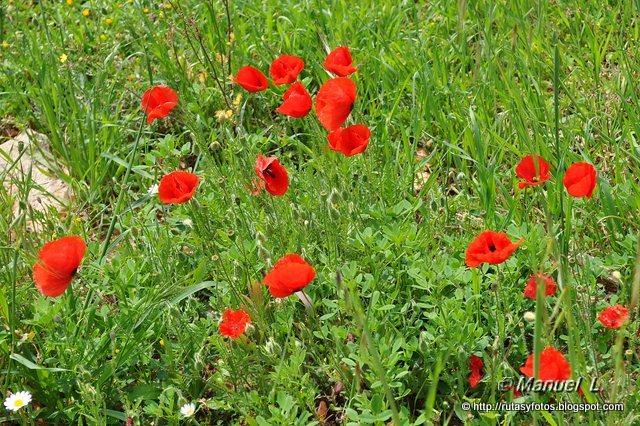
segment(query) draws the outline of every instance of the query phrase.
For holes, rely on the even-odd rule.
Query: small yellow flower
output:
[[[233,114],[233,110],[219,110],[215,112],[215,115],[218,121],[222,123],[223,122],[231,118]]]
[[[128,78],[130,81],[134,81],[136,78],[134,74],[132,73],[130,74],[129,74]]]
[[[149,9],[148,8],[144,8],[143,11],[143,13],[147,14],[148,12],[149,14]]]
[[[115,351],[116,355],[118,353],[120,353],[120,349],[116,348]]]
[[[172,7],[172,4],[167,4],[166,7],[166,9],[172,9],[173,5]]]
[[[9,44],[6,40],[2,42],[2,47],[4,48],[8,48],[9,46]]]
[[[238,93],[238,94],[233,102],[233,105],[237,108],[241,102],[242,98],[242,94],[240,93]]]
[[[90,13],[90,10],[89,9],[85,9],[82,11],[82,15],[85,17],[88,17]]]
[[[51,237],[53,238],[51,239],[57,239],[58,235],[57,233],[53,233]]]
[[[61,54],[63,55],[60,55],[59,59],[61,63],[65,63],[67,61],[68,57],[66,54]]]
[[[110,18],[106,18],[105,21],[107,25],[111,25],[113,22],[114,21]]]
[[[72,4],[73,6],[73,0],[66,0],[67,5],[71,6]]]
[[[164,340],[162,339],[161,338],[159,342],[160,346],[164,346],[165,344]]]
[[[229,38],[232,42],[235,41],[235,36],[234,32],[232,32],[229,34]]]
[[[75,219],[77,223],[81,223],[83,220],[83,218],[81,217],[76,217],[76,219]]]
[[[105,34],[101,34],[100,37],[101,40],[104,41],[108,38],[107,37]]]

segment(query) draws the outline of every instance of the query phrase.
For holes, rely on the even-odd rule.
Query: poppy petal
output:
[[[272,295],[277,298],[283,298],[291,295],[301,290],[315,278],[315,270],[297,254],[289,254],[280,259],[263,279],[263,283],[268,286]]]
[[[158,189],[158,196],[162,203],[167,204],[171,204],[184,203],[192,198],[198,185],[199,181],[198,177],[194,174],[183,171],[176,171],[164,176],[161,180]]]
[[[167,86],[159,85],[149,89],[142,95],[141,108],[148,116],[147,122],[149,124],[158,118],[165,118],[169,113],[178,103],[178,97],[175,91]]]
[[[283,95],[283,103],[276,111],[276,112],[296,118],[301,118],[307,115],[312,107],[312,98],[304,87],[301,82],[297,82],[292,85],[289,88]]]
[[[563,179],[563,183],[568,193],[574,197],[587,197],[587,200],[591,198],[595,188],[597,179],[597,173],[593,165],[585,162],[580,162],[572,165],[568,168]]]
[[[239,70],[236,76],[233,81],[238,84],[246,90],[250,92],[257,92],[265,90],[268,88],[268,81],[265,75],[257,69],[251,66],[245,66]]]
[[[328,130],[334,130],[339,128],[345,122],[351,111],[356,98],[356,88],[355,84],[351,79],[343,77],[339,77],[326,81],[320,88],[316,97],[316,114],[323,127]]]
[[[299,57],[291,55],[283,55],[272,61],[269,72],[275,86],[276,85],[291,84],[297,79],[298,75],[304,68],[304,61]]]
[[[364,152],[368,145],[370,136],[370,131],[367,126],[361,124],[357,124],[344,128],[340,128],[328,133],[329,149],[343,153],[346,156],[352,156]]]
[[[340,46],[329,53],[324,63],[324,67],[329,71],[341,77],[345,77],[357,71],[357,68],[352,67],[353,61],[348,48],[343,46]]]

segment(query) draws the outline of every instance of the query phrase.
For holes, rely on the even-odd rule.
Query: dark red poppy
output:
[[[312,107],[312,98],[304,87],[301,82],[297,82],[292,85],[289,88],[283,95],[283,103],[276,111],[276,112],[296,118],[301,118],[307,115]]]
[[[545,296],[549,296],[555,294],[557,287],[557,285],[554,279],[543,274],[535,274],[530,277],[527,283],[524,292],[524,297],[536,300],[537,296],[537,282],[543,282],[545,286]]]
[[[540,354],[539,377],[536,378],[542,381],[561,382],[567,380],[571,377],[571,367],[569,363],[561,353],[552,347],[546,347]],[[524,366],[520,368],[520,371],[528,377],[534,377],[534,354],[531,354],[527,359]]]
[[[324,67],[329,71],[341,77],[345,77],[357,71],[358,69],[353,67],[353,60],[347,47],[340,46],[329,53],[324,63]]]
[[[280,259],[263,279],[263,283],[268,286],[271,293],[274,297],[279,298],[287,297],[301,290],[311,282],[315,277],[315,270],[297,254],[288,254]]]
[[[271,157],[265,158],[258,154],[255,170],[260,179],[265,182],[265,187],[266,191],[275,196],[281,196],[285,194],[289,186],[289,179],[286,169],[281,165],[276,157]]]
[[[163,85],[159,85],[149,89],[142,95],[141,108],[148,116],[148,124],[149,124],[158,118],[165,118],[169,113],[178,103],[178,97],[175,91],[168,87]]]
[[[493,231],[484,231],[474,240],[470,243],[466,252],[466,265],[471,268],[477,267],[483,263],[498,264],[504,262],[517,248],[523,241],[522,239],[515,243],[511,242],[505,233],[497,233]]]
[[[230,337],[236,339],[246,331],[247,325],[251,323],[250,316],[243,310],[236,310],[226,309],[223,314],[222,321],[219,326],[220,333],[224,336]]]
[[[618,329],[628,320],[629,316],[629,312],[627,308],[623,306],[619,305],[614,305],[608,307],[601,312],[598,319],[605,327],[613,329]]]
[[[316,97],[316,113],[319,120],[325,129],[330,130],[338,129],[345,122],[351,111],[356,98],[356,86],[354,82],[348,78],[343,77],[339,77],[326,81],[320,88]]]
[[[368,145],[370,136],[370,131],[367,126],[361,124],[357,124],[344,128],[339,128],[328,133],[329,149],[340,152],[347,156],[351,156],[364,152]]]
[[[298,57],[290,55],[283,55],[272,61],[269,72],[274,85],[280,85],[293,83],[297,78],[297,77],[304,67],[304,61]]]
[[[265,75],[257,69],[251,66],[245,66],[239,70],[236,76],[233,81],[238,84],[246,90],[250,92],[257,92],[265,90],[268,88],[268,81]]]
[[[595,168],[591,164],[584,162],[579,162],[570,166],[567,170],[563,179],[563,183],[569,194],[575,197],[586,197],[590,200],[596,185],[596,178],[597,174]]]
[[[53,297],[57,297],[65,292],[83,259],[86,249],[86,244],[82,238],[75,236],[67,236],[48,243],[44,245],[38,254],[40,260],[33,266],[33,278],[39,291],[46,296]]]
[[[164,176],[161,180],[158,189],[158,195],[163,204],[174,204],[186,202],[192,198],[198,185],[199,181],[198,177],[194,174],[183,171],[176,171]]]
[[[476,355],[472,354],[470,358],[470,362],[469,366],[471,371],[469,378],[469,382],[472,388],[475,388],[484,376],[482,373],[483,363],[482,359]]]
[[[549,164],[540,156],[532,155],[528,155],[522,159],[516,168],[516,175],[525,181],[518,183],[519,188],[522,189],[528,186],[536,186],[548,180],[551,176],[549,172],[550,170]]]

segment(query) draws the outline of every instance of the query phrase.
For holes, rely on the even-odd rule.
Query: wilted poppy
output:
[[[345,77],[357,71],[357,68],[353,68],[353,61],[348,48],[341,46],[329,53],[324,63],[324,67],[329,71],[341,77]]]
[[[263,279],[263,283],[268,286],[271,294],[277,298],[283,298],[291,295],[307,286],[315,277],[315,270],[297,254],[288,254],[277,261],[273,268]]]
[[[567,380],[571,377],[571,367],[569,363],[561,353],[552,347],[547,347],[540,353],[539,366],[539,377],[536,378],[542,381],[561,382]],[[528,377],[534,377],[534,354],[531,354],[527,359],[524,366],[520,368],[520,371]]]
[[[316,113],[319,120],[325,129],[330,130],[334,130],[340,127],[345,122],[351,111],[356,98],[356,86],[354,82],[348,78],[342,77],[327,80],[320,88],[316,97]]]
[[[523,241],[522,239],[515,243],[511,242],[505,233],[497,233],[493,231],[484,231],[474,240],[470,243],[466,252],[466,265],[471,268],[477,267],[483,263],[498,264],[504,262],[517,248]]]
[[[161,180],[158,189],[158,195],[163,204],[172,204],[183,203],[191,199],[194,194],[200,179],[194,174],[183,171],[176,171],[164,176]]]
[[[260,179],[261,178],[255,177],[251,179],[251,180],[247,187],[247,188],[253,196],[256,196],[260,194],[265,187],[265,182]]]
[[[53,297],[57,297],[65,292],[83,259],[86,249],[86,244],[82,238],[75,236],[68,236],[48,243],[44,245],[38,254],[40,261],[33,266],[33,278],[39,291],[46,296]]]
[[[370,136],[370,131],[367,126],[361,124],[357,124],[344,128],[339,128],[328,133],[329,149],[340,152],[347,156],[352,156],[362,152],[367,148]]]
[[[530,186],[536,186],[548,180],[551,176],[549,172],[550,170],[549,164],[541,157],[536,155],[528,155],[522,159],[516,168],[516,175],[520,178],[524,180],[524,182],[519,182],[518,185],[520,189]]]
[[[297,82],[292,85],[289,88],[283,95],[283,103],[276,111],[276,112],[296,118],[301,118],[307,115],[312,107],[312,99],[308,92],[300,82]]]
[[[257,69],[251,66],[245,66],[239,70],[236,76],[233,81],[238,84],[246,90],[250,92],[257,92],[265,90],[268,88],[268,81],[265,75]]]
[[[149,89],[142,95],[141,108],[147,115],[149,124],[158,118],[165,118],[173,108],[177,105],[178,97],[175,91],[168,87],[163,85],[159,85]]]
[[[251,321],[250,316],[243,310],[236,310],[226,309],[223,314],[222,321],[219,326],[220,333],[224,336],[230,337],[236,339],[246,331],[247,326]]]
[[[472,354],[470,358],[470,362],[469,366],[471,371],[469,378],[469,382],[472,388],[475,388],[482,378],[484,377],[482,373],[483,363],[482,359],[476,355]]]
[[[605,327],[613,329],[618,329],[627,321],[629,317],[629,313],[627,308],[623,306],[619,305],[614,305],[608,307],[601,312],[598,319]]]
[[[591,198],[596,185],[596,178],[597,174],[595,168],[591,164],[584,162],[578,162],[570,166],[567,170],[563,179],[563,183],[569,194],[575,197],[582,197],[586,196],[589,200]]]
[[[289,186],[289,179],[286,169],[281,165],[276,157],[270,157],[266,158],[258,154],[256,163],[255,170],[259,178],[265,182],[265,187],[266,191],[275,196],[281,196],[285,194]]]
[[[530,277],[527,283],[524,292],[524,297],[536,300],[537,296],[537,282],[543,282],[545,286],[545,290],[544,292],[545,296],[553,295],[556,291],[557,285],[554,279],[543,274],[535,274]]]
[[[273,81],[274,85],[280,85],[293,83],[297,78],[298,74],[304,69],[304,61],[298,57],[290,55],[283,55],[272,61],[270,68],[269,73]]]

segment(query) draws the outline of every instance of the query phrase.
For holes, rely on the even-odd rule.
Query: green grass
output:
[[[2,409],[0,421],[22,424],[122,424],[129,416],[138,424],[336,424],[493,424],[637,424],[638,420],[638,330],[640,172],[639,3],[630,1],[433,1],[233,1],[230,6],[232,44],[223,2],[212,1],[131,1],[22,1],[8,2],[0,12],[0,106],[3,128],[33,129],[48,136],[50,166],[75,192],[64,213],[13,210],[14,201],[23,202],[33,184],[25,178],[16,194],[0,188],[0,395],[29,389],[34,403],[16,414]],[[294,54],[306,61],[301,77],[312,96],[329,76],[321,66],[328,51],[342,44],[349,47],[359,70],[353,77],[359,93],[349,122],[368,124],[373,136],[365,154],[347,158],[326,149],[326,134],[313,113],[296,121],[274,113],[286,88],[270,86],[268,91],[250,95],[228,81],[229,72],[250,64],[267,73],[270,62],[281,54]],[[625,402],[624,412],[464,412],[461,403],[510,401],[512,395],[499,391],[498,380],[518,377],[528,355],[548,346],[561,350],[572,365],[573,377],[596,378],[604,391],[585,395],[588,402]],[[30,274],[40,246],[62,235],[81,235],[89,245],[80,273],[62,298],[44,298],[36,289]],[[294,296],[277,303],[260,282],[273,263],[286,253],[299,253],[316,269],[316,278],[305,290],[314,303],[310,312]],[[524,238],[524,245],[503,265],[470,270],[463,259],[468,243],[485,228],[506,232],[512,240]],[[290,172],[291,186],[285,197],[253,196],[247,191],[257,154],[276,155]],[[165,206],[145,192],[165,174],[181,168],[192,169],[201,179],[195,198],[185,205]],[[147,127],[139,102],[145,89],[160,83],[174,87],[181,100],[170,116]],[[569,198],[560,181],[568,165],[587,160],[598,169],[598,185],[592,200]],[[552,180],[532,190],[518,191],[514,169],[521,157],[538,153],[551,164]],[[242,307],[252,316],[252,326],[246,337],[233,342],[219,335],[218,322],[224,309]],[[555,276],[561,290],[540,303],[521,297],[527,279],[539,269]],[[605,329],[596,319],[603,307],[618,303],[630,307],[630,321],[618,331]],[[526,394],[518,402],[584,402],[577,393]],[[483,357],[485,377],[475,390],[468,385],[470,354]],[[179,407],[195,401],[199,411],[193,419],[181,420]],[[428,163],[431,175],[417,191],[413,181]],[[232,119],[219,123],[214,112],[233,107]],[[524,322],[525,311],[536,311],[537,322]],[[328,408],[325,416],[317,414],[321,401]],[[37,223],[38,233],[27,231],[28,223]]]

